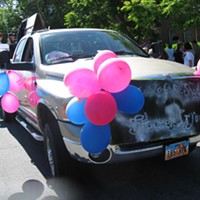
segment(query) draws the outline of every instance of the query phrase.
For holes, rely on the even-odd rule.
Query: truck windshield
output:
[[[123,36],[117,32],[113,31],[88,30],[79,30],[67,30],[64,32],[55,32],[43,34],[41,37],[40,44],[42,60],[43,64],[49,65],[57,63],[72,62],[80,58],[85,58],[94,57],[99,51],[104,50],[110,50],[114,52],[118,55],[123,55],[149,57],[149,55],[144,51],[133,41],[128,38]]]

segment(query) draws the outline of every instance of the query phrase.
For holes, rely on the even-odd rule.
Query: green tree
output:
[[[154,35],[158,28],[158,17],[160,13],[160,10],[155,0],[106,0],[102,1],[96,0],[70,0],[68,5],[71,5],[71,11],[65,15],[65,25],[68,27],[88,27],[109,28],[117,30],[127,35],[132,38],[139,40],[140,38],[147,37]]]
[[[200,1],[198,0],[192,0],[188,1],[182,0],[162,0],[161,4],[162,12],[165,17],[165,18],[169,20],[171,24],[174,28],[186,30],[191,28],[195,28],[200,26],[200,14],[199,16],[200,10]]]
[[[127,0],[123,2],[125,3],[121,9],[124,12],[127,17],[127,21],[130,22],[130,27],[135,36],[134,38],[137,40],[144,38],[158,38],[159,29],[160,17],[159,17],[161,12],[160,9],[159,4],[155,1],[157,0]]]
[[[129,29],[129,23],[130,22],[126,21],[126,17],[121,9],[123,5],[124,1],[122,0],[106,0],[102,1],[96,0],[70,0],[69,3],[70,8],[70,12],[66,13],[65,18],[65,26],[68,27],[87,27],[104,28],[118,30],[130,36],[132,36],[132,34]]]
[[[199,27],[200,23],[200,7],[199,0],[192,0],[188,1],[182,0],[105,0],[103,1],[95,0],[23,0],[0,0],[0,31],[4,32],[4,33],[17,30],[22,20],[32,15],[37,12],[41,14],[46,25],[52,28],[75,27],[88,27],[114,29],[121,32],[137,40],[144,38],[153,39],[159,39],[160,27],[160,23],[164,20],[169,21],[172,28],[188,30],[187,29]]]
[[[46,26],[50,26],[52,28],[60,28],[64,27],[64,15],[66,14],[68,6],[67,7],[68,3],[66,0],[18,0],[17,3],[17,9],[22,19],[24,19],[34,14],[35,13],[40,13],[42,16],[45,22]]]
[[[7,39],[9,32],[13,32],[16,33],[17,31],[21,20],[18,14],[15,9],[15,4],[13,0],[3,0],[5,1],[0,1],[0,16],[1,20],[0,21],[0,29],[4,36],[3,42],[7,42]]]
[[[65,17],[65,25],[68,27],[95,27],[102,28],[104,27],[109,28],[112,24],[113,21],[112,16],[116,11],[116,7],[114,6],[111,7],[110,2],[109,0],[102,1],[96,0],[70,0],[68,4],[71,6],[71,11],[66,14]]]

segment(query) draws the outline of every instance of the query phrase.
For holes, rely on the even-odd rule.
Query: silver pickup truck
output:
[[[11,121],[14,117],[36,140],[43,141],[51,170],[53,176],[61,175],[67,171],[70,173],[76,167],[78,167],[77,161],[94,164],[116,163],[154,156],[160,156],[167,161],[182,156],[188,155],[191,151],[195,149],[196,145],[200,140],[200,77],[194,75],[195,70],[186,66],[170,61],[152,58],[133,41],[119,33],[111,30],[97,29],[68,29],[50,30],[44,28],[40,15],[36,14],[23,22],[19,32],[22,36],[18,42],[12,59],[9,58],[9,52],[4,51],[0,53],[0,61],[2,70],[9,70],[16,71],[23,77],[24,83],[24,87],[19,91],[15,93],[20,103],[17,112],[12,113],[8,112],[2,108],[2,114],[5,121]],[[112,51],[119,58],[124,61],[130,66],[131,72],[131,76],[130,85],[134,85],[143,95],[143,105],[140,110],[134,113],[127,113],[118,109],[116,114],[113,120],[107,124],[111,134],[109,140],[109,144],[100,152],[90,152],[82,145],[81,136],[84,128],[84,124],[77,124],[72,122],[66,114],[66,109],[73,97],[68,88],[63,82],[65,76],[68,71],[78,68],[85,68],[93,70],[94,60],[97,53],[106,50]],[[127,96],[121,96],[121,102],[126,106],[133,104],[137,101],[137,97],[130,92]],[[98,146],[92,138],[88,138],[88,143],[93,144]],[[95,131],[90,134],[96,134],[95,128],[87,131]],[[119,94],[110,94],[115,97]],[[110,82],[111,85],[115,83]]]

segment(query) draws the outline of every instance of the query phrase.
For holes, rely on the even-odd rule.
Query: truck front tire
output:
[[[47,123],[46,122],[44,129],[44,141],[45,151],[49,164],[52,177],[53,176],[61,176],[71,174],[71,170],[75,168],[72,165],[74,161],[70,156],[69,153],[66,148],[63,141],[58,125],[56,121],[51,121]]]

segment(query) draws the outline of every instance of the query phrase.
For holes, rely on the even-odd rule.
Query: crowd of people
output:
[[[190,42],[181,43],[177,43],[177,47],[178,48],[174,49],[171,44],[168,44],[167,49],[166,47],[165,51],[167,55],[167,59],[173,61],[175,61],[181,63],[190,67],[192,67],[196,66],[200,58],[200,47],[197,42],[198,41],[194,40],[190,43]]]
[[[177,43],[172,45],[173,44],[168,44],[164,46],[161,41],[151,43],[147,49],[147,46],[142,46],[144,50],[145,50],[153,57],[168,60],[173,61],[184,64],[185,65],[191,67],[197,66],[197,64],[200,59],[200,47],[195,39],[191,42],[186,42],[184,43],[180,41],[177,41]]]

